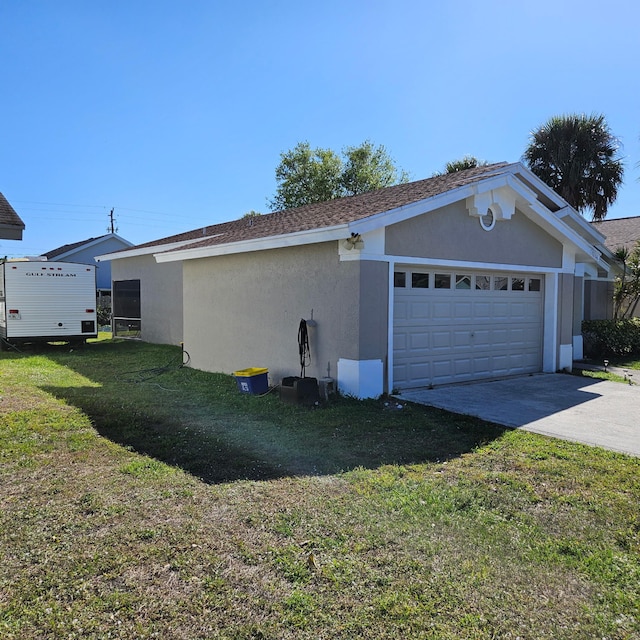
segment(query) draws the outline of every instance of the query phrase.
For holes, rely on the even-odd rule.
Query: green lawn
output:
[[[232,377],[180,367],[181,351],[172,347],[104,340],[75,351],[63,346],[0,355],[0,638],[327,639],[640,638],[640,460],[606,451],[549,439],[422,407],[389,408],[383,401],[338,400],[316,410],[282,404],[275,393],[261,398],[240,394]]]

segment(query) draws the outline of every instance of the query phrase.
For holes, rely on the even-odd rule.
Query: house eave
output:
[[[10,240],[22,240],[23,236],[24,226],[0,224],[0,238]]]
[[[162,245],[159,244],[145,247],[137,248],[135,247],[129,250],[124,250],[94,257],[97,262],[145,256],[157,253],[159,249],[169,251],[202,241],[202,238],[197,238],[173,243],[169,243]]]
[[[157,262],[172,262],[259,251],[342,240],[349,236],[351,226],[346,223],[330,227],[303,231],[236,242],[225,243],[196,248],[177,249],[157,252],[158,246],[154,255]]]

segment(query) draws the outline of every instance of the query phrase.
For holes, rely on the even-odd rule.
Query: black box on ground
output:
[[[280,388],[280,396],[281,400],[290,404],[294,404],[313,405],[319,402],[319,396],[318,383],[316,378],[302,378],[293,376],[283,378]]]

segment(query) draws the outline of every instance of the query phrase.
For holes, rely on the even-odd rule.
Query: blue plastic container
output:
[[[256,367],[237,371],[233,373],[240,392],[255,395],[260,395],[268,392],[268,369],[264,368],[254,368]]]

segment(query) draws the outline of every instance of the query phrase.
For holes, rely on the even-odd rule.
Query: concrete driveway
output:
[[[426,389],[403,391],[397,398],[479,418],[499,424],[634,455],[640,457],[640,387],[564,374],[538,374],[495,381],[455,385]]]

